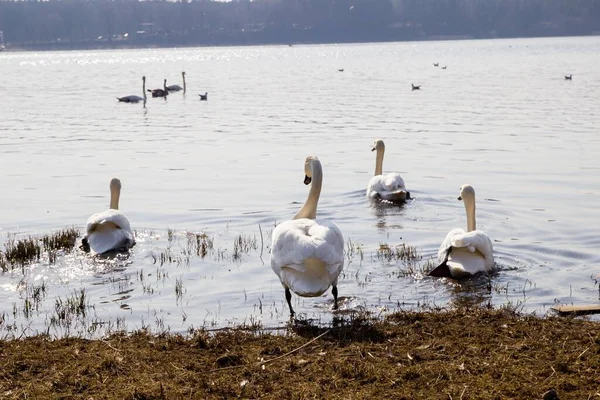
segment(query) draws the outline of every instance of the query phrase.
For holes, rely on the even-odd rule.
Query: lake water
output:
[[[471,301],[498,306],[509,303],[544,316],[554,304],[591,304],[599,302],[600,246],[600,134],[600,70],[596,67],[600,46],[600,37],[368,44],[19,53],[0,53],[0,237],[4,243],[9,233],[18,237],[50,233],[72,225],[83,231],[88,215],[108,208],[110,179],[117,175],[123,184],[120,206],[136,231],[138,243],[127,260],[98,261],[77,252],[0,275],[1,332],[99,335],[112,328],[184,331],[193,326],[223,327],[235,324],[260,322],[267,326],[281,326],[289,317],[284,292],[269,263],[270,234],[276,222],[291,218],[307,197],[303,166],[306,155],[318,155],[325,171],[318,217],[335,221],[349,241],[362,247],[363,256],[350,253],[339,286],[343,310],[364,309],[378,313],[427,305],[444,305]],[[471,183],[476,190],[478,226],[493,238],[498,271],[490,280],[455,283],[423,277],[418,271],[429,261],[450,229],[467,226],[463,204],[456,199],[462,183]],[[386,141],[384,172],[401,172],[414,199],[404,206],[374,206],[363,196],[376,160],[370,146],[379,137]],[[187,72],[187,94],[174,93],[166,100],[149,98],[146,106],[118,103],[114,96],[141,95],[141,75],[147,76],[148,88],[162,87],[162,80],[181,85],[181,70]],[[51,324],[57,305],[85,288],[87,315],[60,326]],[[331,291],[321,298],[293,298],[297,313],[323,321],[331,319]],[[415,246],[423,258],[412,265],[376,256],[382,243]],[[182,257],[188,232],[203,232],[214,240],[214,250],[205,257]],[[234,258],[234,242],[238,236],[256,239],[255,248]],[[32,290],[44,285],[46,291],[32,312],[23,311]],[[178,261],[160,264],[160,255],[168,250]],[[198,93],[208,92],[208,102],[199,101]],[[411,83],[423,85],[420,91],[411,91]],[[564,74],[573,74],[573,81],[564,81]]]

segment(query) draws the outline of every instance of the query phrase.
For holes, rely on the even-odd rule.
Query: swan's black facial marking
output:
[[[375,151],[376,149],[376,147],[373,147],[371,151]]]
[[[304,183],[305,185],[309,185],[311,183],[312,179],[312,178],[306,175],[305,176]]]

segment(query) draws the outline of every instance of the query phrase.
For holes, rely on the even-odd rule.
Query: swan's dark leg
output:
[[[285,288],[285,295],[290,311],[290,316],[293,318],[295,314],[291,303],[291,299],[292,297],[289,288]]]
[[[337,287],[338,286],[334,285],[332,287],[332,293],[334,297],[334,305],[333,309],[336,310],[338,309],[338,292]]]
[[[90,251],[90,247],[87,238],[84,237],[82,240],[80,248],[85,252],[89,252]]]

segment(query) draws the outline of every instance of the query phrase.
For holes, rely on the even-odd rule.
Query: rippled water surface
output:
[[[545,314],[553,304],[587,304],[599,301],[600,198],[600,71],[596,66],[600,37],[273,47],[242,47],[0,54],[0,194],[0,237],[46,234],[71,225],[83,231],[88,215],[108,208],[110,177],[119,176],[123,184],[120,207],[135,228],[138,243],[127,260],[92,260],[79,251],[0,275],[1,331],[98,334],[113,328],[184,331],[191,327],[260,322],[275,327],[289,319],[282,288],[270,265],[270,234],[276,222],[291,218],[306,197],[303,165],[306,155],[318,155],[325,170],[318,217],[336,221],[351,249],[339,285],[343,310],[364,309],[375,311],[469,301],[520,305],[527,311]],[[470,183],[476,188],[478,225],[493,238],[498,271],[492,278],[458,284],[424,277],[420,273],[450,229],[466,226],[463,204],[456,199],[462,183]],[[376,162],[370,146],[377,137],[386,140],[384,172],[401,172],[414,199],[402,207],[370,204],[363,194]],[[146,106],[118,103],[114,97],[141,93],[141,75],[147,76],[148,88],[161,87],[163,78],[179,85],[182,70],[187,71],[187,94],[174,93],[165,100],[149,98]],[[293,298],[296,311],[326,322],[331,317],[331,292],[316,299]],[[59,303],[76,297],[84,288],[86,318],[54,325]],[[377,251],[383,243],[393,246],[405,243],[416,247],[423,259],[411,264],[379,257]],[[205,257],[187,253],[190,232],[205,233],[215,244]],[[240,235],[248,247],[237,254],[233,244]],[[34,308],[27,304],[33,292],[43,288]],[[197,94],[207,92],[210,100],[201,103]],[[423,85],[420,91],[411,91],[411,83]],[[572,82],[562,76],[573,73]]]

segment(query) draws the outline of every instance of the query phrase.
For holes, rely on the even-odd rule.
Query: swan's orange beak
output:
[[[306,185],[310,184],[312,179],[309,176],[305,175],[304,184]]]

